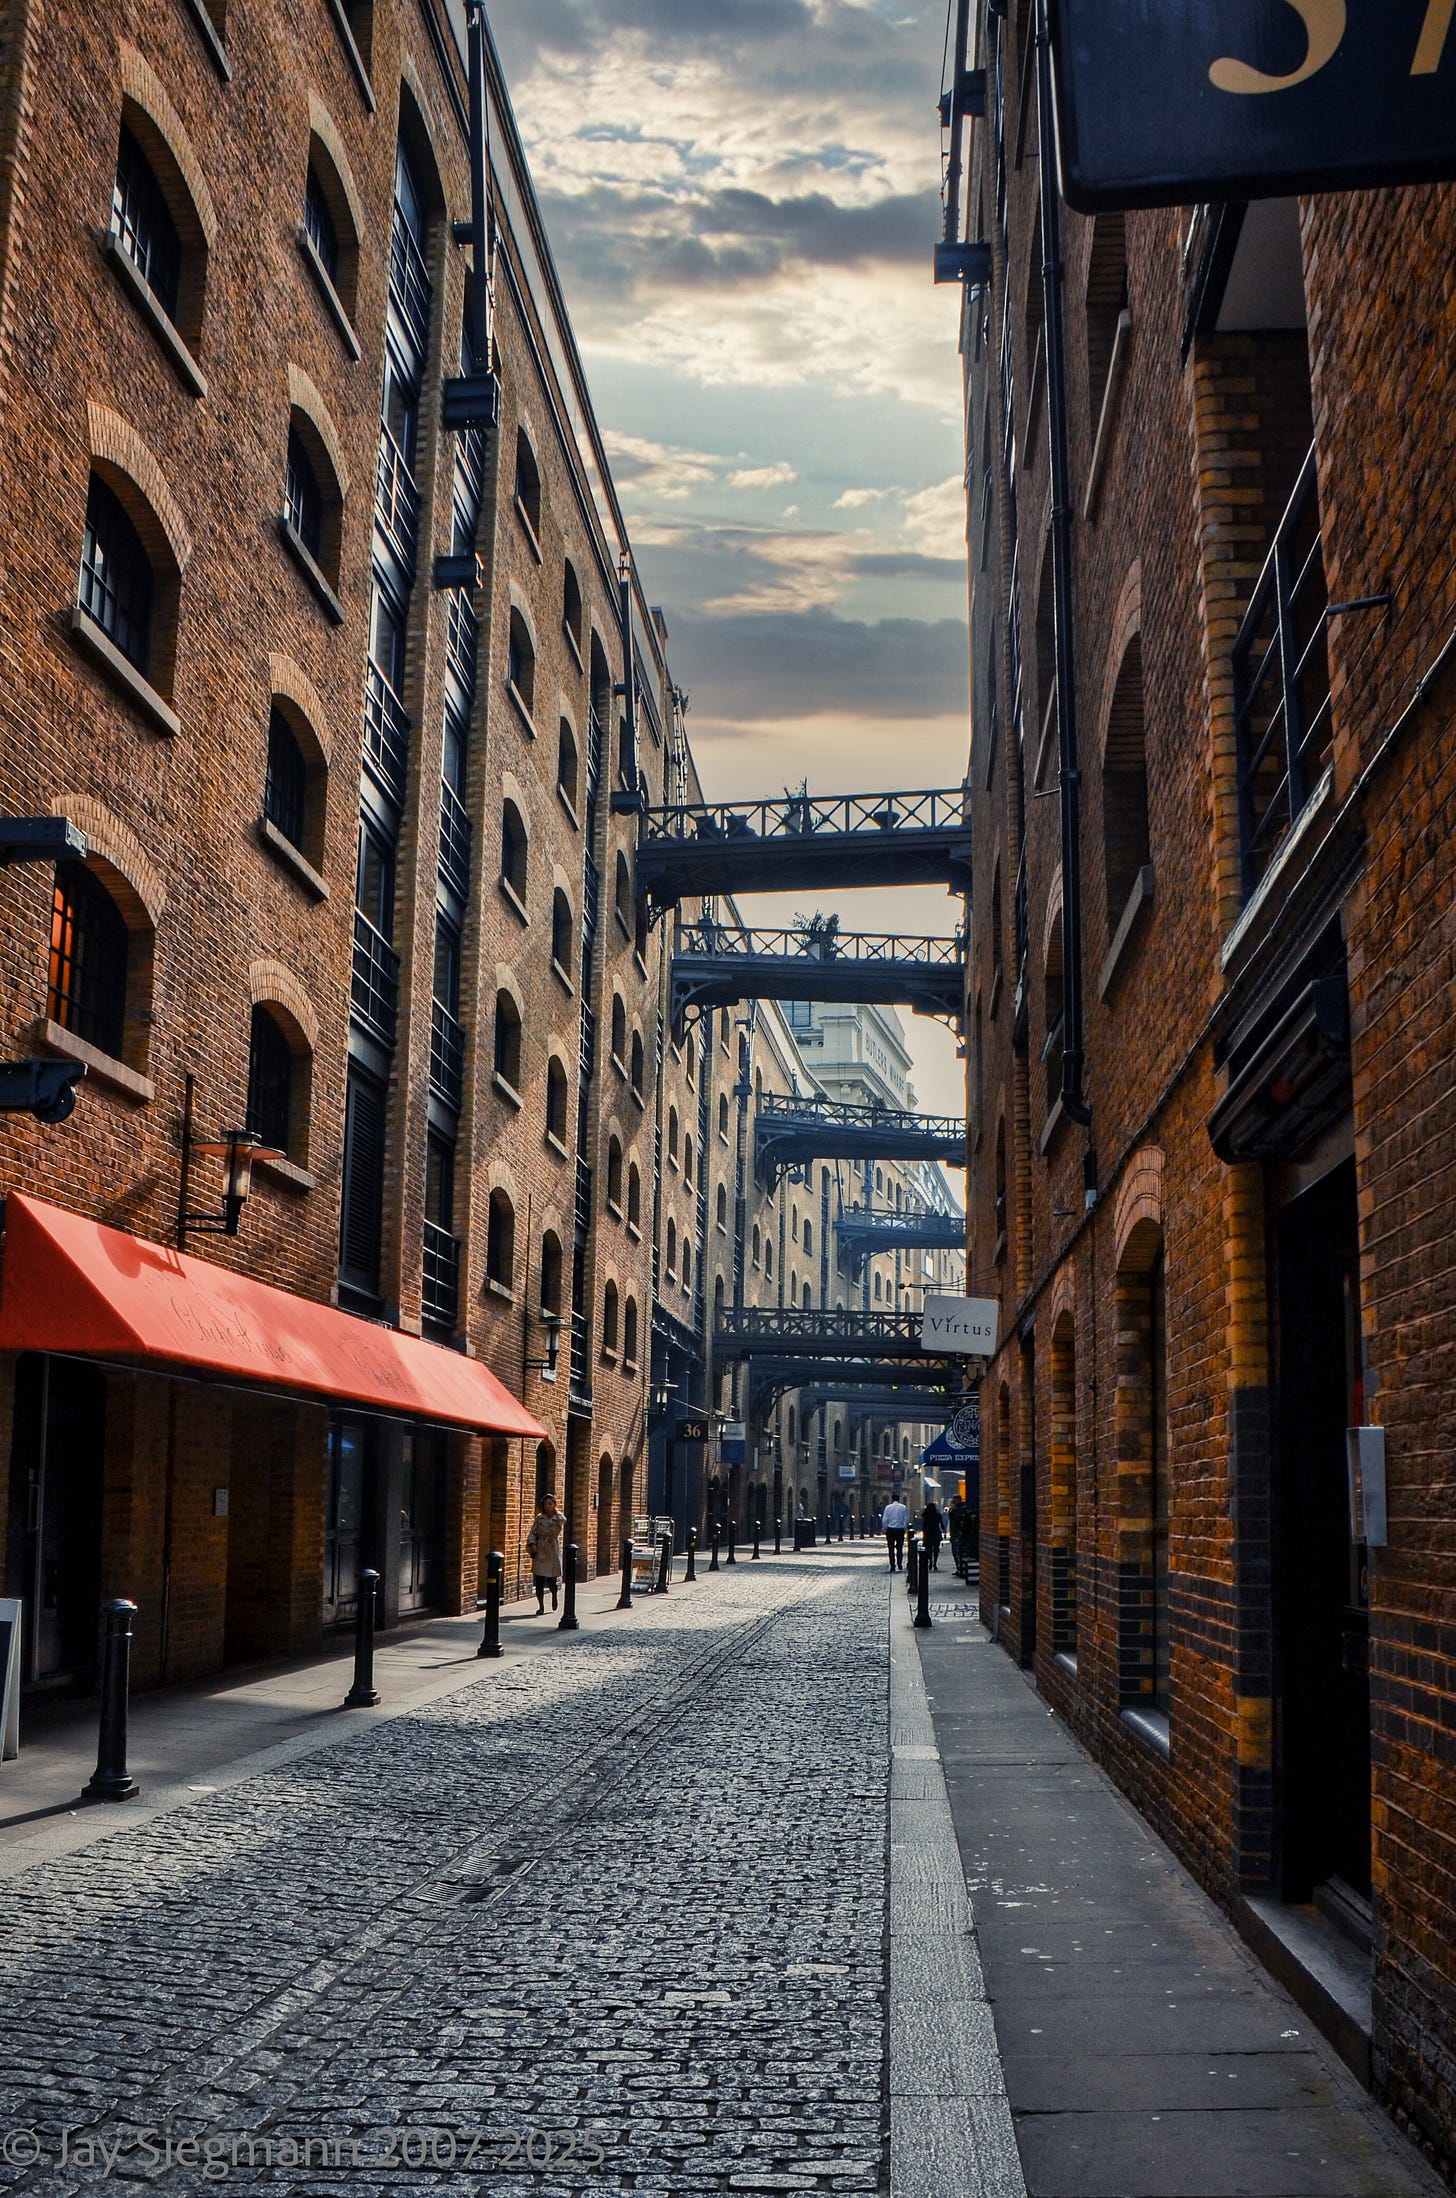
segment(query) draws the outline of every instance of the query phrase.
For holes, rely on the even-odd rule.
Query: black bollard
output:
[[[845,1520],[843,1512],[841,1511],[838,1522],[838,1534],[837,1538],[839,1543],[843,1544],[845,1540]]]
[[[684,1577],[684,1584],[694,1584],[696,1580],[695,1562],[697,1545],[697,1531],[695,1527],[688,1530],[687,1540],[686,1563]]]
[[[373,1685],[373,1658],[377,1587],[380,1575],[376,1570],[365,1568],[358,1576],[354,1678],[343,1707],[375,1706],[381,1698]]]
[[[710,1561],[708,1569],[710,1573],[716,1573],[719,1569],[719,1526],[715,1521],[711,1530],[711,1550]]]
[[[736,1519],[730,1517],[727,1527],[727,1540],[726,1563],[730,1565],[736,1564]]]
[[[486,1610],[482,1640],[477,1651],[477,1658],[497,1658],[503,1655],[500,1635],[503,1564],[503,1554],[498,1551],[490,1551],[487,1563]]]
[[[917,1570],[917,1592],[916,1611],[913,1623],[916,1628],[929,1628],[932,1624],[929,1603],[929,1568],[923,1556]]]
[[[633,1544],[629,1536],[621,1544],[621,1591],[616,1608],[620,1610],[629,1610],[633,1608],[632,1589]]]
[[[755,1516],[753,1527],[752,1561],[761,1561],[761,1527],[759,1519]]]
[[[580,1630],[575,1608],[577,1574],[579,1555],[578,1545],[573,1542],[566,1547],[565,1558],[563,1612],[558,1624],[558,1630]]]
[[[665,1594],[669,1592],[669,1579],[672,1550],[672,1537],[670,1533],[665,1532],[660,1536],[659,1547],[658,1573],[653,1590],[653,1594]]]
[[[918,1550],[916,1538],[913,1531],[907,1534],[905,1566],[906,1596],[913,1596],[915,1592]]]
[[[774,1552],[776,1556],[782,1553],[782,1521],[781,1516],[776,1515],[774,1523]]]
[[[96,1770],[80,1796],[83,1800],[120,1801],[139,1793],[139,1786],[126,1769],[130,1650],[137,1604],[125,1599],[114,1599],[104,1606],[105,1615],[100,1724]]]

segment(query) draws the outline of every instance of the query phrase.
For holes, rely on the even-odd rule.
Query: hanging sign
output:
[[[953,1471],[962,1472],[980,1469],[980,1422],[979,1399],[973,1399],[956,1414],[951,1424],[921,1452],[922,1465],[946,1466]]]
[[[989,1357],[995,1351],[998,1315],[997,1301],[928,1294],[925,1300],[920,1342],[923,1351]]]
[[[743,1464],[746,1458],[746,1423],[724,1422],[721,1429],[719,1447],[721,1463],[728,1465]]]
[[[1456,177],[1456,26],[1452,0],[1122,0],[1051,0],[1058,143],[1064,196],[1080,212],[1373,187]]]

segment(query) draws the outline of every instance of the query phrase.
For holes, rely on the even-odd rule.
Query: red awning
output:
[[[13,1192],[6,1199],[4,1269],[0,1297],[0,1347],[174,1365],[483,1431],[542,1438],[546,1432],[488,1369],[473,1359]]]

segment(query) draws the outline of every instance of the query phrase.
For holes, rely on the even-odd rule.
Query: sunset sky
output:
[[[690,738],[710,798],[772,795],[806,777],[821,792],[957,785],[966,770],[968,693],[957,292],[932,286],[929,260],[939,225],[939,94],[946,16],[935,0],[495,0],[490,14],[646,588],[667,613],[674,678],[691,691]],[[950,932],[959,908],[937,890],[845,894],[838,904],[846,928]],[[922,1105],[962,1112],[963,1082],[948,1032],[905,1013]],[[747,914],[784,922],[804,895],[752,898]]]

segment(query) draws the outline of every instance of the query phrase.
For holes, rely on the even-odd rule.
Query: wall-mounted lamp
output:
[[[546,1333],[547,1356],[541,1360],[525,1359],[527,1370],[539,1372],[543,1381],[554,1383],[557,1378],[560,1333],[563,1325],[563,1315],[554,1311],[543,1311],[538,1318]]]
[[[281,1153],[263,1146],[260,1136],[246,1128],[229,1129],[219,1140],[199,1141],[193,1135],[194,1078],[190,1073],[185,1077],[182,1134],[182,1157],[177,1224],[178,1249],[185,1249],[188,1235],[201,1233],[237,1236],[242,1209],[250,1194],[253,1165],[258,1158],[283,1158]],[[197,1211],[188,1209],[191,1169],[194,1158],[216,1158],[224,1162],[224,1192],[221,1210]]]

